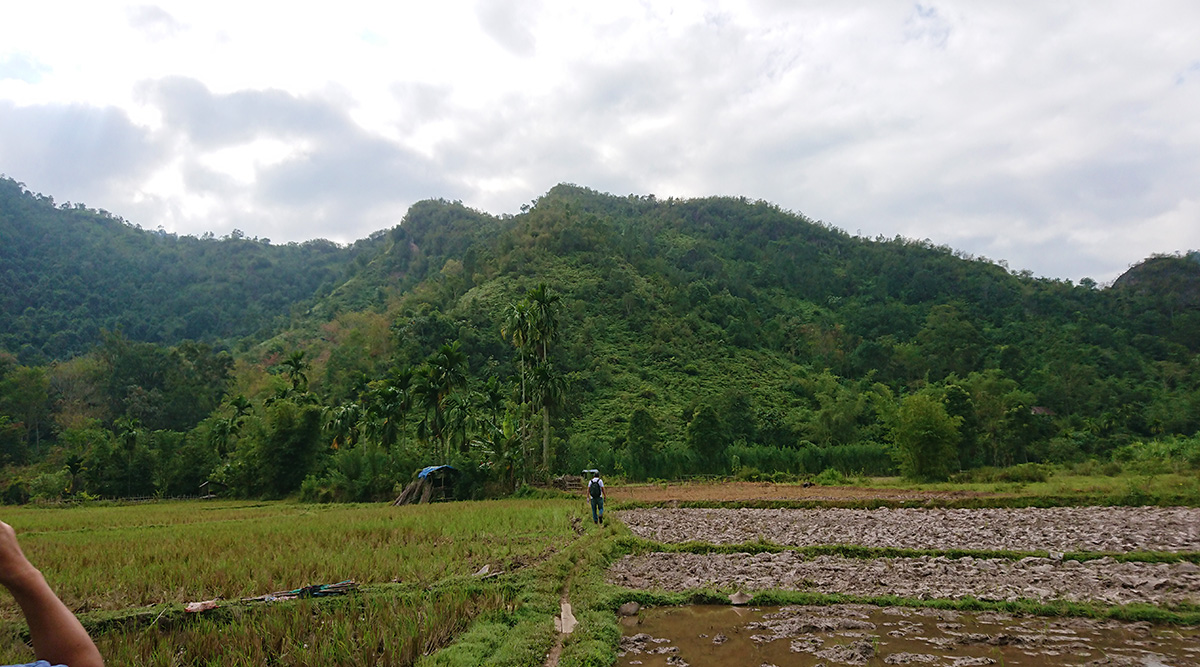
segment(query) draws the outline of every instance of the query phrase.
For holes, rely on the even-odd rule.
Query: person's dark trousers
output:
[[[604,497],[592,497],[590,500],[594,523],[601,523],[603,519],[604,503]]]

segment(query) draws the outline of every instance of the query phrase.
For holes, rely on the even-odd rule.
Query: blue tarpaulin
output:
[[[436,465],[434,466],[428,466],[424,468],[418,473],[418,477],[422,479],[426,478],[428,474],[432,472],[444,469],[455,470],[452,466],[446,465]]]

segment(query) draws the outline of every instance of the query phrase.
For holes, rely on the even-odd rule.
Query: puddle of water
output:
[[[858,605],[837,605],[821,607],[798,606],[749,608],[722,606],[689,606],[643,610],[637,617],[625,618],[618,666],[669,667],[815,667],[819,665],[932,665],[948,667],[987,665],[1044,667],[1066,665],[1149,667],[1180,667],[1200,665],[1200,629],[1069,618],[1017,617],[994,613],[969,613],[926,609],[886,608]]]

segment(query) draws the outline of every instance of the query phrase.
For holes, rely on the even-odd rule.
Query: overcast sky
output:
[[[345,243],[397,224],[413,201],[443,197],[495,214],[513,213],[561,181],[612,193],[686,197],[733,194],[762,199],[863,236],[925,238],[1047,277],[1109,281],[1149,254],[1200,249],[1200,1],[867,2],[763,0],[738,2],[539,1],[274,3],[251,0],[136,4],[44,1],[6,4],[0,24],[0,172],[54,198],[106,209],[148,229],[223,236],[235,228],[277,243],[322,237]]]

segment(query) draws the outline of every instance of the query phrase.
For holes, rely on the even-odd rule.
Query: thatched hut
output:
[[[461,472],[449,465],[434,465],[423,468],[417,472],[414,479],[391,504],[395,506],[410,504],[427,503],[454,499],[454,489]]]

